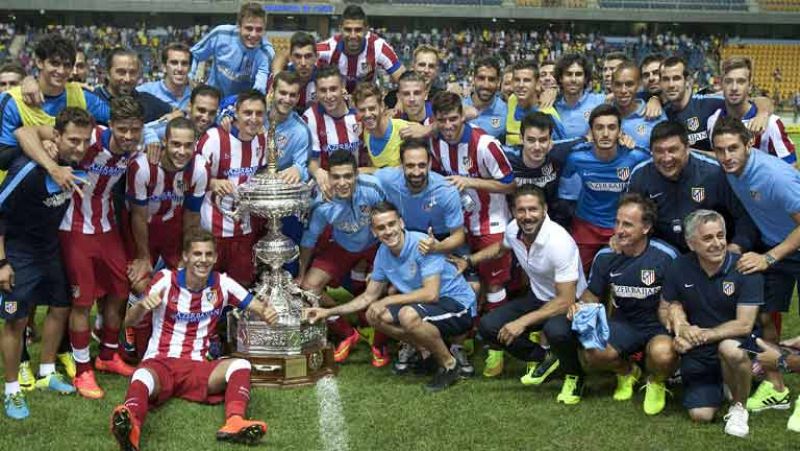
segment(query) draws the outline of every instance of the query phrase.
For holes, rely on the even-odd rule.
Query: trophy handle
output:
[[[214,202],[216,206],[223,215],[237,221],[240,220],[244,209],[239,202],[239,197],[238,192],[234,190],[232,194],[225,196],[214,196]],[[229,196],[233,198],[235,208],[229,209],[222,204],[223,199]]]

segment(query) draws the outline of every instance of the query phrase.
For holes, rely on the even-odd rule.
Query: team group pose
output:
[[[321,306],[304,312],[308,322],[325,321],[341,364],[363,338],[356,326],[372,326],[371,364],[387,373],[431,375],[424,389],[435,393],[477,373],[467,342],[479,341],[488,349],[480,378],[502,375],[507,357],[527,363],[519,382],[531,390],[560,375],[564,382],[554,402],[580,405],[589,368],[615,374],[614,401],[631,402],[638,384],[644,386],[643,412],[650,417],[664,411],[669,383],[680,386],[689,419],[708,423],[723,411],[725,434],[747,437],[749,412],[792,409],[792,394],[782,375],[798,369],[800,358],[780,349],[780,316],[788,311],[800,272],[800,177],[795,167],[795,148],[769,99],[750,96],[755,68],[748,58],[731,58],[721,63],[721,93],[694,95],[688,62],[676,55],[650,55],[639,64],[622,53],[608,53],[596,69],[581,53],[566,53],[553,60],[524,59],[506,67],[493,57],[476,58],[468,76],[471,92],[438,85],[444,63],[437,47],[419,45],[406,68],[391,45],[373,30],[360,6],[345,7],[340,29],[324,42],[297,31],[285,52],[276,51],[265,35],[267,21],[261,4],[246,3],[234,24],[217,26],[191,46],[170,43],[163,52],[164,79],[139,84],[144,61],[132,49],[115,48],[105,61],[107,80],[90,87],[81,76],[87,58],[70,39],[50,33],[36,43],[33,75],[13,65],[0,66],[0,306],[5,415],[19,421],[47,408],[27,401],[25,392],[39,390],[94,399],[108,396],[95,377],[95,370],[128,378],[126,397],[109,413],[111,433],[125,451],[139,449],[148,411],[174,397],[200,403],[224,403],[224,420],[216,438],[254,444],[266,434],[267,423],[247,419],[251,366],[247,360],[221,356],[217,328],[224,307],[247,310],[271,324],[278,316],[270,302],[251,293],[256,274],[251,249],[261,234],[256,217],[226,217],[237,190],[267,165],[269,148],[275,143],[279,176],[288,183],[309,183],[318,187],[307,226],[289,217],[282,228],[300,247],[299,262],[290,269],[301,287],[321,295]],[[24,335],[37,306],[47,306],[37,372],[32,370]],[[355,299],[338,305],[325,288],[347,286]],[[800,412],[796,402],[787,428],[800,433]],[[602,72],[602,92],[592,91],[593,72]],[[99,354],[89,353],[93,335],[99,342]],[[357,312],[359,325],[346,320]]]

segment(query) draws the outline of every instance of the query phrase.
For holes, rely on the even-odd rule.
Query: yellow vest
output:
[[[55,126],[55,117],[48,114],[42,109],[38,107],[31,107],[25,104],[22,97],[21,87],[15,87],[8,91],[11,97],[15,100],[23,125],[30,126],[48,125]],[[67,107],[75,107],[86,110],[86,100],[80,83],[71,82],[66,84],[66,101]]]
[[[410,122],[400,119],[390,119],[392,128],[390,136],[388,140],[382,149],[375,149],[379,151],[378,155],[373,154],[371,147],[370,140],[371,135],[365,131],[364,134],[364,139],[372,165],[377,168],[390,167],[397,167],[401,165],[399,148],[403,141],[400,136],[400,130],[408,126]]]
[[[521,145],[522,141],[521,136],[521,119],[519,120],[515,119],[515,114],[518,104],[518,97],[513,93],[508,99],[507,104],[508,109],[507,112],[505,141],[506,145],[514,146]],[[558,112],[552,107],[540,109],[538,111],[552,116],[556,119],[560,119]]]

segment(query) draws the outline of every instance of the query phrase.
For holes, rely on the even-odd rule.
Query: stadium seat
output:
[[[800,12],[800,0],[759,0],[758,2],[761,9],[765,11],[788,12]]]

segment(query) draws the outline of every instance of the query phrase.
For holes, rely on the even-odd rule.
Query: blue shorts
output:
[[[723,380],[720,361],[718,355],[717,344],[711,344],[692,349],[680,357],[680,371],[684,390],[683,399],[683,404],[686,409],[690,409],[721,406],[723,399]]]
[[[660,324],[655,324],[643,326],[637,326],[627,320],[615,315],[609,322],[610,336],[608,342],[620,355],[622,358],[627,359],[630,355],[645,349],[648,342],[654,337],[658,335],[669,335],[666,329]]]
[[[36,305],[46,305],[54,307],[70,307],[71,301],[69,294],[69,288],[59,252],[55,252],[47,258],[38,255],[34,258],[28,253],[15,251],[12,246],[7,246],[7,258],[14,272],[15,283],[11,293],[2,292],[0,304],[0,317],[7,320],[27,317]]]
[[[462,305],[453,299],[448,297],[440,297],[437,303],[423,303],[389,306],[388,309],[392,316],[395,323],[399,324],[399,311],[403,308],[407,307],[415,310],[423,321],[428,322],[436,327],[443,338],[460,335],[470,330],[473,324],[472,316],[469,308]]]

